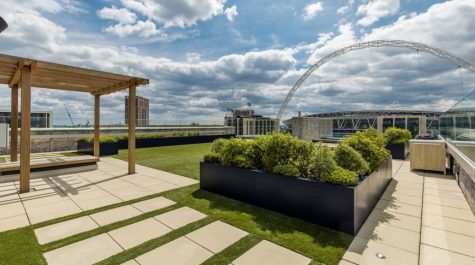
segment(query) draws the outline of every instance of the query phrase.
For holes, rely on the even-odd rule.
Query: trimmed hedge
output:
[[[381,165],[387,157],[388,153],[384,147],[386,142],[385,138],[374,130],[366,130],[346,138],[333,151],[327,146],[320,143],[315,144],[297,139],[288,134],[280,133],[263,136],[253,139],[243,139],[239,138],[214,140],[211,153],[205,156],[204,161],[240,168],[250,168],[291,177],[302,177],[342,185],[356,185],[361,177],[369,173]]]
[[[387,128],[384,133],[384,137],[385,137],[388,144],[404,144],[408,142],[411,138],[411,134],[409,130],[400,128],[390,127],[392,128]]]
[[[152,134],[146,134],[136,135],[136,139],[150,139],[154,138],[171,137],[197,136],[200,136],[199,132],[174,132],[176,133]],[[104,143],[117,142],[120,140],[128,140],[128,135],[107,135],[105,136],[101,136],[100,139],[100,143]],[[90,136],[86,137],[83,137],[78,140],[92,143],[93,141],[94,143],[94,137]]]

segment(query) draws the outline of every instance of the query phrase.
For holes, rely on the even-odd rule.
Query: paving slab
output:
[[[406,251],[377,242],[373,240],[359,237],[355,237],[348,249],[344,254],[343,259],[359,265],[398,265],[402,264],[407,265],[418,265],[418,255],[414,253]],[[385,258],[381,259],[375,255],[379,253],[384,254]]]
[[[374,208],[373,210],[366,220],[366,222],[381,224],[385,224],[396,227],[416,232],[420,233],[421,218],[416,217],[395,212]]]
[[[108,232],[109,235],[125,249],[129,249],[136,246],[141,244],[147,241],[161,236],[171,231],[171,229],[153,218],[149,218],[142,221],[125,226]]]
[[[371,239],[380,243],[414,253],[414,254],[418,254],[419,250],[420,236],[419,232],[416,232],[396,227],[382,223],[365,222],[358,233],[357,236],[368,239]]]
[[[178,228],[199,220],[206,217],[206,215],[200,212],[188,207],[183,207],[178,209],[177,209],[155,216],[154,218],[164,224],[173,229],[177,229]]]
[[[308,265],[311,261],[311,259],[302,255],[280,246],[269,241],[263,240],[232,262],[232,264],[237,265],[286,265],[290,264],[297,265]]]
[[[220,221],[216,221],[192,232],[186,235],[186,237],[206,248],[214,253],[217,253],[236,242],[248,234],[248,233],[242,230],[228,224],[224,223]]]
[[[123,250],[108,234],[102,234],[97,236],[81,241],[59,248],[49,252],[44,253],[44,257],[49,265],[62,265],[66,264],[71,265],[86,265],[93,264],[121,252]]]
[[[185,237],[181,237],[157,248],[138,257],[135,259],[142,265],[155,265],[159,264],[176,265],[197,265],[202,263],[213,255],[213,253]]]
[[[18,215],[10,217],[0,219],[0,232],[27,226],[31,224],[30,223],[28,219],[26,214],[20,214],[22,215]]]
[[[375,208],[379,208],[380,209],[389,211],[408,215],[421,218],[421,208],[423,207],[402,203],[398,202],[393,200],[393,201],[382,199],[380,199],[376,205]]]
[[[426,245],[422,244],[421,246],[420,265],[466,265],[475,264],[475,258],[468,256],[444,250],[439,248]]]
[[[92,230],[99,227],[89,216],[84,216],[78,218],[54,224],[36,229],[34,231],[40,244],[44,244],[65,238],[83,232]]]
[[[143,212],[129,205],[125,205],[120,207],[111,209],[104,211],[92,214],[90,216],[95,222],[102,226],[104,226],[113,223],[131,218],[142,214]]]
[[[156,198],[155,198],[131,204],[134,207],[142,211],[143,212],[148,212],[156,210],[167,207],[171,205],[175,204],[175,202],[164,197],[158,197]]]
[[[391,201],[395,202],[408,204],[418,206],[422,206],[422,195],[421,197],[403,194],[402,194],[398,192],[385,192],[382,196],[382,198]]]
[[[458,219],[432,214],[427,213],[423,215],[422,221],[422,225],[442,230],[460,234],[475,237],[475,223]]]
[[[471,210],[470,206],[469,205],[466,200],[455,199],[444,197],[429,195],[424,195],[424,204],[435,204],[450,207],[462,209]]]
[[[421,242],[424,244],[436,247],[472,257],[475,257],[475,238],[473,237],[445,231],[429,227],[423,226],[422,229],[422,233]]]
[[[472,222],[475,222],[475,217],[471,210],[456,208],[434,204],[424,204],[423,209],[423,213],[425,214],[426,213],[435,214],[447,217],[459,219]]]
[[[159,193],[170,190],[178,188],[178,186],[170,183],[161,183],[163,184],[149,186],[145,187],[147,189],[155,193]]]
[[[110,205],[122,202],[120,199],[112,195],[107,195],[103,197],[94,198],[86,200],[76,201],[75,202],[83,211],[90,210]]]

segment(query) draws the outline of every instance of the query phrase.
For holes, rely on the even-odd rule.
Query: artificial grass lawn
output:
[[[149,167],[173,173],[195,179],[199,179],[199,163],[203,158],[204,155],[210,152],[211,143],[204,143],[200,144],[181,145],[160,147],[144,148],[136,149],[136,160],[138,164]],[[127,150],[119,150],[119,154],[112,157],[127,161]]]
[[[3,157],[0,157],[0,163],[5,163],[6,161],[7,160]]]
[[[268,240],[295,251],[313,259],[312,264],[337,264],[352,240],[352,236],[306,222],[208,192],[200,190],[198,184],[144,197],[138,199],[107,206],[30,226],[0,233],[0,264],[47,264],[41,253],[87,238],[136,222],[160,213],[169,210],[185,205],[207,214],[209,217],[173,231],[161,237],[152,240],[104,260],[99,264],[119,264],[153,249],[218,219],[249,232],[249,235],[207,260],[204,264],[228,264],[262,240]],[[156,197],[162,195],[178,203],[169,207],[86,232],[61,240],[40,246],[36,240],[33,229],[117,207]],[[192,178],[199,179],[199,162],[210,149],[211,143],[200,144],[137,149],[137,163],[142,165],[167,171]],[[127,150],[123,150],[115,157],[127,160]]]
[[[337,264],[351,242],[352,236],[270,211],[208,192],[200,190],[198,184],[188,187],[164,192],[165,196],[179,203],[190,207],[242,229],[250,233],[293,250],[311,258],[316,262],[327,264]],[[198,144],[136,149],[137,163],[146,166],[196,179],[199,179],[199,163],[205,154],[210,151],[211,143]],[[115,157],[127,161],[127,150],[121,150],[119,154]]]

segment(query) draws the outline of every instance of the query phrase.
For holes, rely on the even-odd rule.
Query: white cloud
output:
[[[146,38],[159,34],[160,32],[152,21],[149,20],[145,21],[139,21],[134,24],[123,24],[121,23],[109,26],[104,30],[107,32],[116,35],[120,37],[137,36],[141,37]]]
[[[224,10],[224,14],[225,14],[228,21],[233,22],[235,17],[238,15],[237,9],[236,5],[232,5],[234,6],[227,8]]]
[[[135,13],[129,11],[128,9],[124,8],[117,8],[114,6],[110,7],[112,8],[106,7],[102,9],[97,11],[98,16],[103,19],[109,19],[117,21],[120,23],[125,24],[131,24],[135,22],[137,17]]]
[[[308,4],[304,7],[304,11],[303,18],[305,20],[310,20],[315,17],[317,13],[321,12],[324,10],[322,2],[316,2]]]
[[[361,5],[358,7],[357,14],[364,16],[356,23],[365,27],[371,25],[376,22],[382,18],[396,14],[400,7],[400,0],[372,0],[366,4]]]
[[[347,12],[348,12],[349,8],[349,6],[343,6],[341,7],[337,10],[338,15],[339,14],[343,14]]]
[[[195,24],[199,21],[205,21],[223,13],[224,4],[227,0],[196,0],[192,1],[184,0],[175,0],[171,1],[167,0],[121,0],[125,7],[136,11],[159,23],[163,24],[165,28],[174,27],[179,27],[183,28],[191,26]]]
[[[201,55],[200,53],[192,52],[187,52],[186,55],[186,61],[189,63],[199,63],[201,60]]]
[[[138,88],[139,95],[151,98],[152,118],[169,119],[212,119],[221,121],[226,106],[235,107],[251,102],[262,114],[274,116],[290,88],[306,68],[300,65],[313,63],[334,50],[360,41],[378,39],[404,39],[423,42],[448,50],[471,62],[475,61],[475,5],[473,0],[457,0],[434,5],[425,12],[399,18],[396,22],[370,31],[364,37],[358,37],[351,23],[340,25],[337,32],[321,33],[314,43],[278,50],[265,50],[226,55],[212,60],[206,60],[197,53],[187,53],[185,62],[177,62],[167,58],[142,54],[139,49],[112,44],[97,43],[92,39],[68,39],[68,33],[65,28],[49,19],[41,12],[50,12],[55,8],[36,7],[32,8],[17,1],[0,2],[0,15],[9,21],[10,27],[0,36],[0,46],[5,53],[48,60],[120,73],[144,76],[150,79],[150,85]],[[421,55],[423,72],[419,69],[416,52],[403,49],[374,48],[343,55],[325,65],[319,72],[321,79],[320,83],[315,72],[293,98],[285,115],[290,116],[299,111],[310,113],[319,110],[320,103],[323,110],[337,110],[390,107],[397,100],[403,108],[447,109],[460,95],[459,71],[456,66],[428,55]],[[92,96],[85,94],[33,89],[33,109],[53,108],[56,118],[64,112],[63,101],[75,114],[85,105],[85,116],[92,116]],[[123,94],[119,93],[104,97],[103,118],[116,116],[123,111]],[[475,81],[472,75],[462,73],[466,93],[475,87]],[[0,89],[0,103],[7,107],[8,89]],[[318,94],[321,85],[323,98]],[[56,98],[59,100],[44,100],[48,98]]]

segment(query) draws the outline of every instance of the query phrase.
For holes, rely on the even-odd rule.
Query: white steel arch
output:
[[[357,50],[379,47],[390,47],[407,48],[426,53],[431,54],[435,56],[452,62],[470,72],[475,74],[475,66],[463,59],[444,50],[432,46],[417,42],[398,40],[376,40],[374,41],[368,41],[355,44],[339,49],[328,54],[310,67],[297,81],[290,90],[279,110],[277,117],[280,120],[295,92],[312,73],[326,63],[341,55]]]

